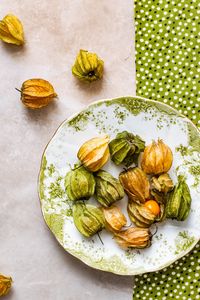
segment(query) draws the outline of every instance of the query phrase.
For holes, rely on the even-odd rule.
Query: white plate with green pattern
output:
[[[123,275],[134,275],[158,270],[164,268],[189,252],[199,240],[200,234],[200,203],[198,194],[200,189],[199,178],[200,153],[199,155],[200,136],[199,132],[189,120],[167,105],[138,97],[124,97],[121,98],[99,101],[92,104],[84,110],[67,120],[63,122],[47,146],[42,158],[39,180],[39,192],[43,216],[49,228],[66,251],[70,253],[91,267]],[[158,232],[153,236],[151,248],[138,251],[133,249],[125,250],[120,249],[113,239],[111,234],[104,230],[100,233],[103,245],[97,235],[88,239],[83,237],[77,230],[73,222],[71,207],[71,203],[67,198],[64,186],[64,177],[77,160],[77,152],[82,143],[91,138],[105,133],[109,135],[111,139],[119,132],[125,130],[140,135],[148,144],[153,139],[160,138],[170,146],[174,155],[173,163],[170,174],[175,183],[178,174],[184,174],[191,191],[192,201],[191,211],[187,220],[182,222],[167,220],[158,225]],[[122,168],[115,166],[112,162],[108,162],[103,168],[117,177]],[[126,215],[127,197],[117,203]],[[95,203],[93,198],[88,202]]]

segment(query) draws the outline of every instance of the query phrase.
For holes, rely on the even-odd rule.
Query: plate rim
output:
[[[168,263],[165,264],[156,268],[149,269],[148,271],[140,270],[142,271],[136,271],[125,273],[119,271],[115,271],[107,270],[102,267],[97,267],[93,265],[84,257],[80,256],[69,249],[67,249],[63,246],[61,242],[57,237],[52,231],[50,227],[47,223],[43,211],[42,206],[42,202],[40,194],[40,180],[43,167],[43,160],[48,146],[53,140],[57,133],[63,126],[67,122],[68,122],[77,116],[82,112],[99,103],[110,102],[114,100],[130,98],[128,99],[139,99],[142,101],[158,104],[165,107],[169,109],[177,115],[179,116],[191,125],[200,135],[200,130],[189,118],[185,116],[177,110],[173,108],[169,105],[160,101],[154,100],[139,96],[118,96],[120,97],[108,98],[94,101],[91,103],[85,106],[80,110],[62,121],[55,131],[46,145],[42,153],[37,181],[37,187],[38,199],[40,203],[40,207],[42,215],[44,222],[51,233],[57,241],[64,251],[75,257],[83,263],[90,267],[94,269],[111,273],[118,275],[125,276],[132,276],[139,275],[147,273],[157,272],[164,269],[168,267],[180,259],[185,256],[191,251],[192,251],[200,240],[200,237],[195,239],[192,245],[186,250]]]

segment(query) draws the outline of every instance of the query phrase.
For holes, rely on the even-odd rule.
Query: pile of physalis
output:
[[[115,240],[121,248],[125,248],[129,247],[134,248],[145,248],[151,246],[151,239],[152,235],[149,228],[153,223],[160,222],[167,218],[177,219],[179,221],[183,221],[187,218],[190,211],[191,203],[191,198],[189,189],[183,176],[179,175],[176,187],[168,173],[172,165],[173,159],[173,155],[171,149],[162,140],[154,141],[149,145],[145,146],[145,142],[137,135],[125,131],[117,134],[116,138],[110,141],[108,136],[92,138],[84,143],[80,148],[77,154],[79,161],[67,174],[65,178],[65,186],[68,197],[73,203],[73,217],[75,226],[82,235],[89,238],[104,228],[113,234]],[[106,164],[110,157],[113,163],[118,166],[121,165],[125,167],[123,171],[119,174],[119,179],[115,178],[109,173],[101,168]],[[128,197],[127,208],[128,214],[133,226],[127,227],[127,220],[119,207],[114,204],[124,198],[125,193]],[[87,203],[87,200],[93,196],[101,206],[95,206]]]

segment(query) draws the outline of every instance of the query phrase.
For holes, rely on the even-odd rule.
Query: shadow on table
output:
[[[52,234],[51,236],[54,241],[58,246],[58,251],[60,256],[61,255],[66,264],[67,269],[73,270],[78,273],[80,277],[84,278],[88,277],[86,278],[91,282],[95,282],[95,285],[98,285],[103,287],[104,288],[115,290],[126,291],[130,289],[131,293],[132,293],[133,280],[133,276],[123,276],[99,270],[93,268],[88,266],[81,261],[64,250],[57,242],[53,236]]]
[[[16,54],[20,53],[20,54],[25,52],[26,50],[26,45],[24,44],[20,46],[12,44],[6,43],[1,43],[1,48],[2,46],[3,50],[10,54]]]
[[[49,122],[52,118],[52,116],[59,114],[59,105],[58,101],[60,100],[54,100],[47,106],[40,109],[26,109],[28,108],[24,107],[24,112],[27,119],[31,122],[38,123],[41,125],[46,125],[46,126],[50,125]]]
[[[82,93],[93,95],[97,94],[98,92],[102,90],[102,88],[105,83],[105,78],[103,78],[100,80],[95,81],[90,83],[91,82],[85,82],[81,81],[76,78],[74,78],[74,81],[76,88],[80,89]]]

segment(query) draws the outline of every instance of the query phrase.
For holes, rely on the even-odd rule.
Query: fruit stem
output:
[[[18,92],[22,93],[22,91],[20,89],[16,88],[15,88]]]
[[[97,234],[102,244],[103,246],[104,244],[100,236],[99,231]]]
[[[156,229],[154,233],[152,235],[151,233],[151,238],[157,233],[158,229],[157,225],[155,224]]]

